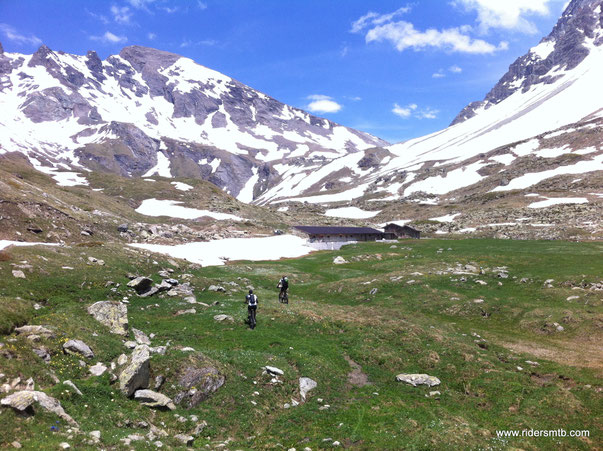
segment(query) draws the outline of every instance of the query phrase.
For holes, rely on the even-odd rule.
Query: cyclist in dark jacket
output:
[[[280,288],[279,299],[280,303],[288,303],[288,290],[289,284],[287,276],[283,276],[277,285],[277,288]]]
[[[253,294],[253,290],[249,289],[249,293],[246,297],[245,301],[248,307],[248,320],[249,324],[252,329],[255,327],[256,321],[256,313],[258,304],[258,300],[257,295]]]

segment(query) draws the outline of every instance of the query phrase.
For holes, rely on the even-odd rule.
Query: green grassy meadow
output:
[[[603,374],[603,292],[589,289],[603,278],[603,243],[475,239],[471,240],[429,240],[355,244],[336,251],[316,252],[305,257],[271,262],[235,262],[226,266],[201,268],[178,260],[178,268],[168,262],[169,257],[126,248],[116,244],[63,247],[8,248],[0,252],[0,360],[0,385],[15,378],[33,378],[38,389],[58,399],[68,414],[81,424],[79,434],[54,416],[39,410],[27,419],[4,407],[0,409],[0,449],[17,440],[27,449],[58,449],[58,443],[67,442],[75,449],[155,449],[154,443],[141,441],[125,446],[119,440],[133,433],[148,433],[135,425],[141,420],[166,430],[170,436],[160,439],[167,448],[183,447],[173,436],[190,433],[194,425],[177,417],[195,415],[209,424],[193,443],[199,449],[285,449],[332,449],[336,440],[347,449],[403,449],[602,449],[603,417],[601,378]],[[72,337],[85,341],[97,355],[86,364],[109,363],[127,351],[120,336],[113,335],[85,311],[90,304],[103,300],[121,300],[127,295],[130,326],[155,335],[152,346],[169,344],[167,354],[151,356],[151,380],[160,374],[167,379],[159,392],[175,396],[174,380],[193,355],[179,348],[191,347],[213,362],[226,378],[224,386],[193,410],[179,406],[175,411],[156,411],[123,396],[108,375],[92,377],[75,356],[61,353],[61,344]],[[158,270],[174,268],[173,276],[183,282],[188,274],[198,300],[211,306],[190,305],[180,298],[163,294],[143,299],[125,286],[127,273],[146,275],[159,282]],[[496,430],[554,430],[589,430],[589,438],[497,438]],[[34,344],[10,331],[22,324],[50,325],[56,336]],[[394,380],[398,373],[426,373],[442,380],[438,387],[413,386]],[[257,328],[252,331],[245,325],[247,286],[253,286],[259,298]],[[319,384],[298,407],[284,408],[293,399],[300,401],[298,377],[312,377]],[[275,285],[283,274],[290,278],[290,304],[279,304]],[[273,384],[262,369],[266,364],[283,369],[282,383]],[[369,383],[360,387],[349,380],[355,362]],[[46,364],[31,351],[33,345],[51,349],[51,364]],[[61,381],[71,379],[83,393],[81,397],[62,384],[55,383],[52,373]],[[101,444],[88,445],[89,431],[101,430]],[[23,270],[27,279],[13,278],[11,271],[21,265],[32,266]],[[215,314],[231,315],[235,322],[215,322]],[[205,289],[211,284],[224,286],[226,292],[211,292]],[[176,316],[177,311],[193,307],[198,313]],[[89,256],[105,260],[105,266],[88,263]],[[349,263],[333,265],[335,256],[341,256]]]

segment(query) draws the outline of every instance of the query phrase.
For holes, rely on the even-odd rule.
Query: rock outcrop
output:
[[[128,335],[128,328],[127,305],[121,302],[107,301],[99,301],[88,307],[88,313],[92,315],[95,319],[109,328],[111,333],[122,335]]]

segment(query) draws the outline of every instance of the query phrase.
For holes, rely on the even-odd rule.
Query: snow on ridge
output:
[[[530,53],[536,56],[542,60],[545,60],[555,49],[555,41],[544,41],[540,43],[536,46],[530,49]]]
[[[170,183],[177,189],[181,191],[188,191],[193,189],[194,187],[185,183],[175,181]]]
[[[156,217],[165,216],[183,219],[195,219],[206,216],[218,220],[223,220],[244,221],[244,219],[234,215],[180,206],[181,201],[167,200],[160,200],[152,198],[144,200],[141,204],[135,211],[143,215]]]
[[[154,175],[158,175],[162,177],[171,178],[172,176],[170,169],[170,160],[165,156],[163,152],[159,151],[157,153],[157,164],[152,168],[147,171],[142,177],[149,177]]]

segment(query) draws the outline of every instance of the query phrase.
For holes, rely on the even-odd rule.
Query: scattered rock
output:
[[[306,377],[299,378],[300,395],[302,400],[305,401],[307,393],[317,387],[317,382],[310,378]]]
[[[150,339],[145,333],[135,328],[131,328],[134,335],[136,342],[140,344],[150,345],[151,344]]]
[[[7,406],[21,412],[32,411],[31,407],[35,402],[41,407],[46,410],[57,415],[62,419],[72,425],[78,427],[77,422],[64,411],[59,401],[43,393],[45,392],[24,390],[16,392],[0,400],[0,404],[3,406]]]
[[[139,276],[127,283],[127,287],[134,288],[138,295],[145,293],[150,290],[153,283],[152,279],[143,276]]]
[[[93,366],[92,365],[89,369],[90,373],[95,376],[101,376],[106,370],[107,372],[107,366],[100,362],[99,362]]]
[[[220,322],[225,321],[229,321],[233,322],[234,320],[234,318],[232,316],[224,314],[219,314],[214,316],[214,320]],[[194,310],[193,308],[192,310]]]
[[[63,449],[70,449],[70,447],[69,443],[65,442],[61,442],[59,445],[60,448]]]
[[[73,382],[69,380],[65,380],[63,383],[63,384],[68,386],[73,389],[76,393],[77,394],[81,396],[83,395],[82,393]]]
[[[349,263],[343,258],[344,257],[338,256],[334,258],[333,263],[334,264],[342,264]]]
[[[192,445],[194,441],[194,437],[190,435],[178,434],[173,437],[184,445],[188,446],[192,446]]]
[[[25,279],[26,277],[23,271],[19,270],[12,270],[12,275],[16,278],[20,278]]]
[[[284,375],[284,371],[278,368],[270,366],[266,366],[262,368],[269,374],[275,376],[282,376]]]
[[[10,444],[15,448],[18,449],[22,448],[22,446],[19,441],[14,441]]]
[[[192,308],[190,309],[180,310],[175,313],[176,316],[178,316],[186,314],[197,314],[196,309]],[[224,316],[226,316],[225,314]]]
[[[129,397],[137,390],[141,388],[147,388],[149,384],[150,370],[150,356],[148,346],[144,345],[138,345],[135,349],[129,359],[128,363],[119,376],[119,383],[120,389],[125,395]]]
[[[118,232],[123,233],[127,233],[128,231],[128,224],[125,223],[120,225],[117,228]]]
[[[53,332],[49,329],[43,326],[37,325],[28,325],[16,328],[15,327],[15,332],[20,335],[27,336],[35,335],[40,336],[45,338],[49,338],[53,336]]]
[[[137,390],[134,394],[134,398],[139,401],[144,405],[149,407],[166,409],[173,410],[176,408],[172,400],[168,397],[160,393],[156,392],[152,390],[145,389],[143,390]]]
[[[405,382],[414,386],[421,385],[426,385],[430,387],[435,386],[440,384],[440,380],[434,376],[430,376],[426,374],[405,374],[403,373],[396,376],[396,381],[401,382]]]
[[[50,353],[49,353],[48,349],[44,348],[45,347],[42,347],[38,348],[33,348],[33,352],[39,357],[46,363],[50,363],[51,359]]]
[[[92,315],[95,319],[110,329],[111,333],[122,335],[128,335],[128,328],[127,305],[120,302],[110,301],[99,301],[88,307],[88,313]]]
[[[480,304],[486,302],[482,299],[475,299],[473,302],[477,304]]]
[[[77,354],[82,355],[87,358],[93,358],[94,354],[90,347],[87,344],[80,340],[74,340],[72,339],[63,344],[63,348],[64,352],[71,354]]]
[[[208,291],[217,292],[224,292],[226,291],[224,287],[221,286],[211,285],[207,288]]]

